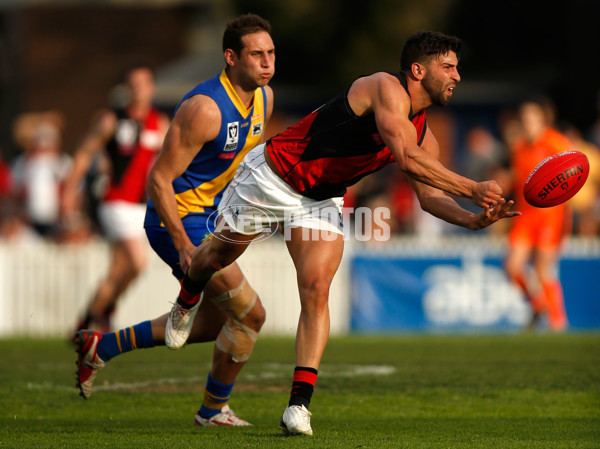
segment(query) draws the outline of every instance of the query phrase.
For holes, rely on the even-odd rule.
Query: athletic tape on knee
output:
[[[240,321],[229,319],[221,330],[215,342],[218,349],[231,355],[234,362],[239,363],[247,361],[251,354],[256,340],[258,336],[258,332],[246,326]]]
[[[257,294],[247,282],[245,278],[238,287],[227,292],[212,298],[210,300],[217,304],[227,315],[229,319],[220,331],[215,343],[218,349],[231,355],[233,361],[237,363],[244,362],[248,359],[252,351],[258,335],[258,332],[243,324],[242,320],[252,309],[258,299]]]
[[[219,305],[220,308],[231,318],[238,320],[243,319],[255,305],[257,298],[257,294],[247,282],[244,278],[242,283],[236,288],[214,297],[210,298],[211,301]]]

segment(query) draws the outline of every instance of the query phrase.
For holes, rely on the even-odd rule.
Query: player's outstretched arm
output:
[[[505,198],[500,198],[497,202],[495,206],[491,207],[487,204],[483,204],[483,210],[480,214],[475,214],[463,208],[451,197],[443,191],[409,177],[409,180],[419,200],[422,209],[431,214],[450,223],[467,228],[472,230],[476,230],[484,228],[503,218],[511,218],[522,214],[512,210],[513,201],[506,202]],[[421,147],[421,151],[430,155],[437,160],[439,157],[439,146],[435,138],[431,134],[426,136]],[[486,183],[478,183],[478,185]]]
[[[76,197],[81,183],[92,163],[94,155],[102,151],[107,143],[114,134],[116,129],[117,117],[112,111],[107,110],[98,111],[92,121],[91,126],[78,144],[74,151],[73,163],[71,171],[65,181],[62,194],[62,202],[61,206],[63,215],[67,216],[75,211],[77,202]]]
[[[512,200],[507,202],[504,198],[500,198],[496,205],[492,207],[484,204],[482,213],[476,214],[461,207],[454,199],[444,192],[412,179],[408,182],[410,182],[417,195],[421,208],[425,211],[449,223],[467,228],[471,230],[478,230],[486,227],[504,218],[512,218],[521,215],[521,212],[512,210],[514,203]]]
[[[417,136],[415,128],[408,118],[411,107],[411,102],[407,92],[401,86],[397,78],[391,75],[383,73],[378,73],[368,77],[360,78],[353,84],[349,91],[348,98],[352,109],[359,115],[371,110],[374,114],[379,133],[394,156],[401,169],[414,179],[423,183],[452,194],[469,198],[477,205],[481,207],[485,204],[492,206],[496,204],[502,196],[502,190],[495,181],[490,181],[479,183],[459,175],[448,169],[429,153],[422,150],[417,144]],[[434,139],[433,135],[428,128],[425,139]]]

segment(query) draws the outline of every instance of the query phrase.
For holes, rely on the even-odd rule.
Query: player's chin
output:
[[[270,81],[272,79],[272,75],[268,76],[259,76],[257,80],[256,79],[257,84],[259,87],[263,87],[267,85]]]
[[[432,98],[432,103],[437,106],[444,107],[448,104],[450,99],[450,95],[442,93],[442,94],[435,96],[437,97]]]

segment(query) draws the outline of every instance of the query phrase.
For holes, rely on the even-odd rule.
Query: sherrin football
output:
[[[582,187],[586,181],[589,173],[589,162],[584,153],[577,151],[566,151],[549,157],[541,161],[531,172],[525,183],[523,192],[526,201],[533,206],[543,208],[555,206],[566,201],[575,195]]]

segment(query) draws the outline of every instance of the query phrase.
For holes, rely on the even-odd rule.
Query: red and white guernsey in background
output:
[[[145,237],[143,225],[147,195],[146,186],[149,172],[162,146],[163,135],[160,129],[161,113],[153,107],[142,122],[138,122],[130,118],[125,109],[115,111],[117,122],[115,132],[113,137],[106,146],[106,152],[111,163],[110,181],[98,210],[99,217],[105,236],[111,241]]]
[[[104,201],[125,201],[133,203],[143,203],[147,202],[146,187],[148,173],[162,145],[162,136],[159,129],[160,115],[159,111],[152,108],[143,122],[137,122],[129,117],[124,109],[116,110],[117,120],[116,130],[114,136],[107,144],[106,151],[111,162],[112,171],[110,180],[110,184],[104,197]]]

